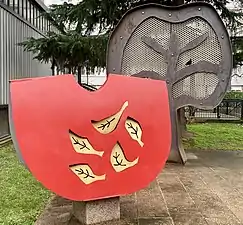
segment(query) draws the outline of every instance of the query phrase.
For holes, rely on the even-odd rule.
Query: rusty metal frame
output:
[[[148,77],[154,79],[166,80],[170,98],[172,133],[171,161],[186,163],[186,156],[180,140],[180,130],[178,124],[177,110],[184,106],[191,105],[203,109],[210,109],[218,105],[222,100],[229,84],[232,70],[232,50],[228,33],[221,19],[212,5],[201,2],[174,7],[171,7],[154,4],[148,4],[137,7],[129,11],[124,15],[111,35],[109,41],[107,53],[107,74],[122,74],[122,60],[124,50],[132,34],[140,24],[148,18],[153,17],[171,23],[182,23],[188,20],[196,17],[202,19],[211,26],[218,38],[222,53],[222,59],[220,64],[214,64],[206,61],[202,61],[176,72],[175,66],[180,54],[190,50],[198,46],[207,38],[207,34],[202,35],[191,42],[181,49],[178,46],[178,38],[176,33],[171,33],[169,49],[167,51],[153,39],[149,37],[141,37],[141,41],[158,53],[164,56],[168,64],[166,76],[163,77],[155,72],[149,71],[142,71],[137,74],[132,74],[132,76],[141,77]],[[191,97],[182,95],[177,99],[172,99],[172,89],[173,85],[186,77],[199,72],[213,73],[220,79],[215,90],[208,98],[202,100],[198,100]]]

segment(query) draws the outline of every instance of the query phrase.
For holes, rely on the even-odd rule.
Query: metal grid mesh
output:
[[[166,76],[167,65],[163,56],[156,52],[146,45],[141,41],[141,37],[148,36],[155,39],[162,45],[167,49],[170,36],[170,23],[163,21],[153,17],[151,17],[141,23],[131,36],[126,46],[125,47],[122,62],[122,73],[129,75],[138,73],[145,70],[152,71],[156,72],[162,76]]]
[[[186,63],[190,61],[194,64],[202,60],[210,62],[215,64],[219,64],[222,59],[222,53],[220,45],[217,37],[214,31],[209,24],[200,18],[194,18],[182,23],[176,24],[172,24],[172,29],[177,35],[179,39],[180,44],[180,48],[186,47],[185,45],[199,37],[207,33],[208,37],[204,42],[197,47],[180,55],[177,65],[177,71],[186,67]]]
[[[180,55],[177,65],[177,70],[185,68],[187,63],[190,62],[193,64],[197,63],[203,60],[216,64],[220,64],[222,57],[222,53],[218,38],[213,30],[209,24],[203,20],[199,18],[194,18],[180,24],[172,24],[172,30],[177,33],[179,40],[180,44],[180,48],[183,48],[185,45],[206,33],[208,34],[208,38],[201,44],[197,47]],[[200,100],[208,98],[214,91],[218,83],[219,79],[215,74],[201,73],[197,73],[177,83],[173,87],[172,91],[172,95],[175,99],[182,95],[186,95],[191,97],[195,99],[200,99]]]
[[[207,99],[214,91],[219,81],[219,79],[215,74],[207,73],[196,73],[175,84],[172,89],[172,95],[175,99],[183,95],[189,96],[195,99],[201,100],[203,99]]]

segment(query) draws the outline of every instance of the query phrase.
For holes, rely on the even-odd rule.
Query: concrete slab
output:
[[[73,202],[73,208],[72,212],[75,218],[81,223],[89,225],[92,224],[97,224],[97,223],[109,221],[114,220],[120,220],[120,199],[121,198],[117,197],[115,198],[111,198],[93,201],[83,202]]]

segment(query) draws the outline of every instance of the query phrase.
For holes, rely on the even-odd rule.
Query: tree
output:
[[[107,44],[107,35],[82,36],[75,32],[69,32],[59,34],[52,32],[47,33],[45,37],[37,38],[32,37],[28,39],[22,43],[20,43],[26,51],[31,51],[35,54],[34,58],[42,62],[51,63],[52,73],[54,76],[55,72],[55,67],[59,71],[63,72],[67,68],[69,73],[75,73],[76,71],[80,71],[80,68],[85,67],[90,71],[93,71],[95,67],[104,68],[105,66],[105,53],[104,49]]]

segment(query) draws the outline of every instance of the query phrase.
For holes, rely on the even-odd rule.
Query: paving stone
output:
[[[139,221],[139,225],[174,225],[172,219],[173,218],[167,217],[163,218],[140,218]]]
[[[72,202],[68,200],[56,196],[52,198],[51,198],[50,202],[49,202],[44,211],[39,217],[37,221],[36,220],[35,225],[60,225],[66,225],[69,221],[72,215],[71,213],[72,207]]]
[[[136,194],[137,196],[138,218],[148,217],[167,217],[169,216],[167,208],[159,186],[156,180],[155,182],[151,183],[149,187],[140,191]]]
[[[174,194],[170,193],[172,194],[165,194],[165,198],[168,209],[170,214],[173,214],[178,213],[178,214],[187,212],[189,211],[194,214],[198,214],[200,212],[197,205],[195,204],[187,193],[178,193]]]
[[[128,219],[133,220],[133,219],[138,217],[138,212],[137,207],[136,196],[134,193],[133,195],[129,195],[124,197],[121,197],[120,201],[121,215],[121,219]]]
[[[208,224],[204,217],[200,214],[199,213],[195,214],[190,211],[189,211],[186,213],[180,214],[182,213],[171,214],[171,216],[175,225],[208,225]]]
[[[161,173],[160,176],[157,177],[157,181],[158,181],[160,187],[164,194],[169,193],[173,193],[173,194],[177,193],[181,193],[186,192],[186,191],[183,185],[180,181],[177,175],[175,175],[171,176],[171,174]]]
[[[221,176],[215,173],[215,174],[206,175],[202,174],[202,180],[207,183],[208,186],[223,202],[238,218],[242,223],[243,221],[243,197],[239,191],[230,183],[224,178]]]
[[[209,185],[202,180],[200,176],[197,176],[193,178],[189,176],[187,177],[180,177],[181,180],[185,186],[188,190],[188,192],[192,199],[195,203],[197,208],[202,214],[204,217],[211,218],[223,217],[224,218],[230,218],[233,220],[237,219],[236,218],[232,211],[229,208],[219,197],[219,196],[210,189],[210,185]],[[208,174],[204,176],[209,176],[209,174]]]
[[[169,212],[170,213],[181,212],[186,212],[190,210],[196,213],[196,206],[185,188],[183,184],[178,177],[179,176],[170,177],[166,174],[159,177],[158,180],[159,184],[164,196]]]
[[[233,220],[225,218],[205,218],[206,222],[207,220],[208,225],[242,225],[242,223],[238,222],[240,221],[234,220]]]

